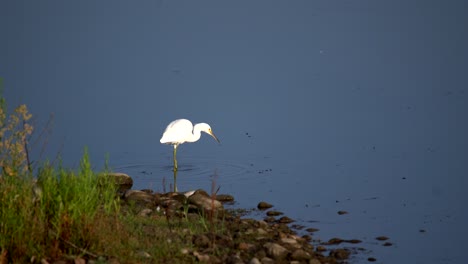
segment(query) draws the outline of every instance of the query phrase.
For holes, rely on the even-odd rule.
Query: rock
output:
[[[159,202],[162,207],[162,208],[172,210],[177,210],[183,207],[183,205],[180,201],[173,199],[165,197],[164,198],[160,198]]]
[[[375,238],[377,239],[375,240],[384,241],[389,239],[389,238],[385,236],[380,236]]]
[[[274,217],[270,216],[266,217],[264,220],[264,222],[271,223],[275,222],[276,220]]]
[[[216,212],[225,210],[222,204],[222,203],[214,199],[208,195],[205,191],[201,190],[196,190],[195,193],[188,197],[188,199],[189,203],[194,205],[202,212],[209,212],[214,211]]]
[[[307,228],[306,231],[312,233],[320,230],[316,228]]]
[[[254,257],[249,261],[249,264],[261,264],[260,260],[258,258]]]
[[[305,228],[305,226],[297,224],[295,224],[291,226],[293,228],[299,230],[301,230]]]
[[[263,257],[261,260],[261,263],[264,264],[273,264],[276,262],[272,259],[267,257]]]
[[[321,264],[321,262],[317,259],[310,259],[309,262],[309,264]]]
[[[232,195],[224,194],[219,194],[221,195],[216,195],[216,200],[217,200],[223,203],[228,202],[232,202],[234,201],[234,197]]]
[[[322,252],[326,251],[326,248],[324,246],[320,245],[316,247],[316,251],[321,252]]]
[[[369,257],[367,260],[370,262],[375,262],[376,260],[377,259],[373,257]]]
[[[226,261],[227,263],[238,264],[244,264],[244,263],[241,258],[238,254],[234,254],[230,256],[229,256]]]
[[[300,247],[300,246],[297,241],[296,239],[287,237],[281,238],[281,243],[291,245],[289,246],[296,247]]]
[[[133,179],[128,175],[124,173],[112,172],[108,172],[100,175],[106,177],[115,183],[118,187],[118,192],[123,193],[130,189],[133,185]]]
[[[340,238],[332,238],[327,242],[323,244],[330,245],[337,245],[343,242],[344,242],[344,240]]]
[[[211,245],[211,241],[210,240],[206,235],[202,234],[198,235],[194,235],[192,239],[193,244],[197,247],[200,248],[206,248],[210,246]]]
[[[292,253],[291,258],[294,260],[303,261],[311,259],[312,257],[309,253],[302,249],[297,249]]]
[[[141,210],[138,214],[140,216],[144,217],[148,217],[153,211],[154,210],[147,208],[145,208]]]
[[[194,252],[193,253],[193,254],[197,259],[199,262],[209,262],[210,258],[208,255],[204,254],[200,254],[200,253],[196,251]]]
[[[264,244],[264,248],[266,249],[268,256],[272,257],[275,260],[279,260],[285,258],[289,251],[287,249],[280,245],[275,243],[267,242],[269,243]],[[263,264],[263,259],[262,262]]]
[[[269,226],[267,222],[262,220],[261,220],[257,221],[257,222],[260,228],[267,229]]]
[[[353,244],[357,244],[363,242],[361,240],[357,239],[352,239],[348,240],[345,240],[345,242]]]
[[[124,199],[128,202],[133,202],[139,205],[149,206],[153,206],[155,201],[153,195],[147,193],[142,191],[136,190],[129,190],[125,192]]]
[[[343,249],[340,248],[336,249],[331,250],[330,254],[329,254],[330,256],[340,260],[347,259],[349,257],[350,253],[347,249]]]
[[[262,201],[263,202],[260,202],[257,206],[258,209],[263,210],[268,209],[274,206],[266,202]]]
[[[74,259],[74,264],[86,264],[86,260],[80,257]]]
[[[273,211],[269,211],[265,214],[268,216],[278,216],[283,214],[283,213],[278,211],[272,210]]]
[[[265,235],[269,233],[265,230],[266,229],[261,228],[258,228],[257,230],[257,234],[260,235]]]
[[[147,259],[151,258],[151,256],[148,252],[141,250],[137,252],[136,251],[136,255],[140,257],[140,258],[144,258]]]
[[[340,216],[341,215],[348,214],[348,212],[346,211],[341,210],[337,212]]]
[[[277,221],[280,223],[286,223],[284,224],[290,223],[295,221],[290,218],[286,216],[284,216],[282,217]]]
[[[248,243],[244,242],[240,242],[238,246],[239,250],[245,251],[249,251],[255,248],[255,245],[253,244]]]

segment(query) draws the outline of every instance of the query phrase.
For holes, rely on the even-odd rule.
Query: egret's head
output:
[[[196,124],[200,127],[200,131],[202,131],[208,134],[214,138],[218,143],[220,143],[219,139],[216,137],[211,128],[210,125],[209,125],[205,123],[198,123],[200,124]]]

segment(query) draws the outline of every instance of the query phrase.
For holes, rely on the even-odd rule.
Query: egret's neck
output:
[[[197,123],[194,127],[192,136],[188,139],[187,138],[187,142],[195,142],[199,140],[201,136],[201,129],[199,125]]]

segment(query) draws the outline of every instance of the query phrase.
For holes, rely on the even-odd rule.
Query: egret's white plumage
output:
[[[211,128],[208,124],[204,123],[198,123],[193,126],[192,122],[186,119],[179,119],[170,123],[166,128],[160,140],[161,144],[169,144],[174,146],[174,170],[177,171],[177,166],[176,153],[178,145],[182,144],[186,142],[195,142],[199,140],[201,136],[201,132],[204,132],[212,136],[215,140],[219,142],[218,138],[214,134]]]

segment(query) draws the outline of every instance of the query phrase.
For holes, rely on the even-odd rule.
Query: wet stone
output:
[[[274,206],[266,202],[262,201],[263,202],[260,202],[257,206],[258,209],[263,210],[268,209]]]
[[[301,230],[305,228],[305,226],[296,224],[295,224],[291,226],[293,228],[299,230]]]
[[[316,251],[321,252],[323,252],[327,250],[324,246],[320,245],[316,247]]]
[[[292,253],[291,257],[293,260],[297,260],[302,261],[311,259],[311,255],[309,253],[302,249],[297,249]]]
[[[316,228],[307,228],[306,231],[312,233],[320,230]]]
[[[281,217],[278,221],[280,223],[291,223],[295,221],[290,218],[286,216]]]
[[[375,238],[377,239],[375,240],[384,241],[389,239],[389,238],[385,236],[380,236]]]
[[[349,250],[345,249],[335,249],[330,252],[330,256],[334,257],[334,258],[343,260],[348,258],[350,254]]]
[[[309,242],[312,241],[312,237],[309,235],[303,235],[302,237],[305,241]]]
[[[269,211],[265,214],[268,216],[276,216],[283,215],[283,213],[278,211],[272,210],[273,211]]]
[[[217,200],[223,203],[228,202],[232,202],[234,201],[234,197],[232,195],[224,194],[218,194],[220,195],[216,195],[216,200]]]
[[[339,238],[332,238],[327,242],[324,244],[331,245],[337,245],[343,242],[344,242],[344,240]]]

